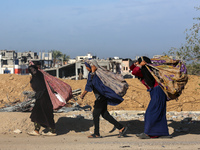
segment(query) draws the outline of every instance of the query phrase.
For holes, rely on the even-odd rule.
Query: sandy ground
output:
[[[27,135],[22,134],[20,135],[12,135],[0,136],[0,150],[148,150],[171,150],[169,149],[178,150],[176,149],[184,150],[199,150],[200,148],[200,142],[196,140],[200,137],[196,135],[189,135],[180,137],[172,140],[170,139],[165,140],[161,139],[157,139],[139,140],[135,137],[131,136],[127,138],[118,138],[110,136],[105,138],[99,139],[89,139],[85,137],[85,135],[78,133],[74,134],[70,134],[53,137],[42,137],[44,136],[36,137],[31,137]]]
[[[138,149],[136,150],[155,149],[159,150],[162,149],[188,149],[196,150],[200,149],[199,132],[200,134],[200,122],[189,124],[183,124],[179,121],[168,121],[169,131],[172,136],[173,134],[173,139],[139,139],[134,135],[143,131],[144,122],[139,120],[133,120],[119,121],[124,125],[128,125],[127,137],[121,138],[117,138],[118,132],[117,130],[111,133],[108,132],[114,127],[112,125],[103,119],[100,120],[100,132],[103,138],[93,139],[89,139],[86,137],[93,132],[93,124],[91,119],[79,118],[74,118],[73,115],[76,114],[76,115],[81,114],[90,115],[92,112],[88,112],[78,111],[80,112],[59,113],[55,113],[55,117],[57,133],[59,135],[50,137],[46,136],[29,136],[26,132],[33,130],[33,125],[30,121],[29,117],[31,113],[9,112],[4,112],[0,113],[1,122],[0,135],[0,150],[54,150],[108,150],[121,150],[119,149],[127,150]],[[175,130],[178,126],[191,128],[189,132],[176,132]],[[19,134],[12,132],[17,129],[19,129],[23,132]]]
[[[124,138],[117,138],[118,131],[117,130],[112,133],[109,133],[113,126],[104,120],[101,120],[100,131],[103,138],[101,139],[88,139],[87,136],[93,132],[93,124],[91,119],[81,118],[74,118],[73,115],[75,112],[63,113],[55,113],[56,126],[58,135],[54,137],[47,137],[43,136],[35,137],[29,136],[25,133],[33,129],[33,125],[29,119],[30,113],[10,112],[12,113],[5,112],[1,112],[0,115],[1,120],[0,125],[0,150],[8,150],[13,149],[26,150],[45,149],[51,150],[92,149],[166,149],[200,149],[199,132],[200,134],[200,123],[183,125],[191,129],[189,133],[175,133],[175,129],[181,125],[181,121],[168,121],[170,134],[175,138],[171,139],[154,139],[142,140],[137,138],[135,134],[143,132],[144,121],[140,120],[131,120],[121,121],[122,124],[130,126],[127,133],[128,137]],[[24,98],[22,94],[23,91],[31,91],[31,88],[29,84],[30,78],[29,74],[25,76],[15,75],[0,75],[0,107],[20,101],[23,101]],[[200,77],[196,76],[189,76],[189,81],[178,101],[172,100],[174,101],[167,102],[167,111],[199,111],[200,99]],[[127,79],[129,86],[127,93],[124,97],[124,102],[115,107],[109,106],[108,110],[130,110],[145,111],[149,102],[149,94],[144,86],[136,79]],[[71,85],[73,90],[80,88],[83,91],[87,80],[77,80],[79,81],[63,79],[62,80]],[[79,97],[79,102],[83,107],[86,103],[92,106],[95,99],[93,93],[88,93],[82,103]],[[17,129],[21,130],[22,134],[15,134],[13,131]],[[91,113],[92,112],[77,112],[78,113]]]

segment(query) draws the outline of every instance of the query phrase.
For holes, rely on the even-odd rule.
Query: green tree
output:
[[[62,63],[69,60],[70,56],[62,53],[61,51],[57,50],[51,50],[53,59],[53,66],[55,66],[55,64],[61,61]]]
[[[63,60],[63,62],[65,62],[69,60],[70,56],[69,56],[65,54],[61,54],[63,55],[61,56]]]
[[[196,75],[200,75],[200,64],[198,63],[192,62],[192,63],[187,65],[188,74]]]
[[[51,50],[53,59],[53,66],[55,66],[55,63],[59,61],[59,58],[63,55],[61,51],[57,50]]]
[[[187,66],[188,70],[191,74],[198,74],[199,76],[200,70],[198,72],[198,69],[200,69],[200,63],[199,65],[200,55],[200,32],[199,34],[200,28],[200,17],[195,17],[197,18],[192,18],[198,23],[193,23],[193,25],[190,29],[186,29],[185,31],[186,35],[186,42],[183,44],[182,44],[180,48],[171,48],[168,53],[170,55],[174,55],[180,57],[184,60],[190,64]],[[195,7],[195,8],[198,12],[200,9],[200,7]]]

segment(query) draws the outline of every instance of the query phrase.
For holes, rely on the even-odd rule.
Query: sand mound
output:
[[[7,104],[18,101],[23,101],[24,99],[22,92],[25,91],[32,91],[32,90],[29,83],[30,79],[30,75],[22,75],[6,74],[2,74],[4,75],[0,75],[0,107],[6,106],[4,105]],[[167,111],[197,111],[199,110],[200,102],[200,77],[196,76],[190,75],[189,80],[182,95],[180,96],[178,101],[174,100],[167,102]],[[146,90],[146,87],[143,86],[138,79],[126,79],[129,85],[129,88],[126,95],[124,97],[125,100],[120,105],[113,107],[114,106],[109,106],[109,110],[146,110],[147,107],[150,99],[149,94]],[[75,90],[80,88],[83,92],[87,80],[86,79],[82,80],[78,80],[60,79],[62,80],[70,85],[71,85],[72,89]],[[86,95],[86,96],[83,102],[81,102],[80,97],[79,100],[80,104],[82,103],[82,105],[88,104],[92,106],[94,102],[95,98],[92,92],[91,92]]]

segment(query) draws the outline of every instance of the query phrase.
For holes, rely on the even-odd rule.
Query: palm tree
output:
[[[70,56],[69,56],[65,54],[61,54],[63,55],[61,56],[63,60],[63,62],[65,62],[69,60]]]
[[[63,55],[61,51],[57,50],[51,50],[53,59],[53,66],[55,66],[55,63],[59,60],[57,59]]]

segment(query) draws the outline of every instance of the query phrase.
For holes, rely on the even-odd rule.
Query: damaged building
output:
[[[54,76],[56,76],[60,78],[68,78],[77,80],[85,78],[87,78],[88,75],[88,71],[85,66],[84,61],[85,60],[79,60],[74,63],[61,66],[57,66],[57,68],[55,68],[45,69],[45,71]],[[100,66],[106,68],[106,69],[111,71],[115,73],[120,73],[125,76],[126,75],[128,75],[129,77],[133,77],[132,76],[129,70],[130,65],[132,65],[132,61],[131,61],[128,59],[125,60],[121,59],[113,59],[109,60],[100,59],[96,59],[99,65]]]
[[[72,60],[66,64],[56,64],[54,68],[53,65],[53,61],[52,52],[39,52],[39,54],[36,52],[30,52],[32,51],[24,52],[16,52],[13,50],[1,50],[0,53],[0,74],[6,74],[6,73],[23,75],[28,74],[28,67],[29,61],[32,61],[33,63],[38,62],[42,63],[41,64],[41,68],[45,71],[54,76],[61,78],[69,78],[78,80],[79,79],[87,78],[88,72],[85,66],[84,61],[86,59],[92,58],[97,60],[98,64],[103,67],[115,73],[120,73],[123,75],[130,74],[129,68],[132,63],[132,59],[121,59],[117,57],[105,59],[100,59],[95,56],[93,56],[89,53],[85,56],[77,56],[76,59]]]
[[[43,69],[45,65],[48,64],[48,66],[52,66],[52,53],[50,52],[51,53],[40,52],[38,56],[37,52],[30,52],[32,51],[26,52],[17,52],[13,50],[1,50],[0,53],[0,74],[20,74],[22,75],[29,74],[28,71],[28,67],[29,61],[35,62],[40,61],[42,65]]]

